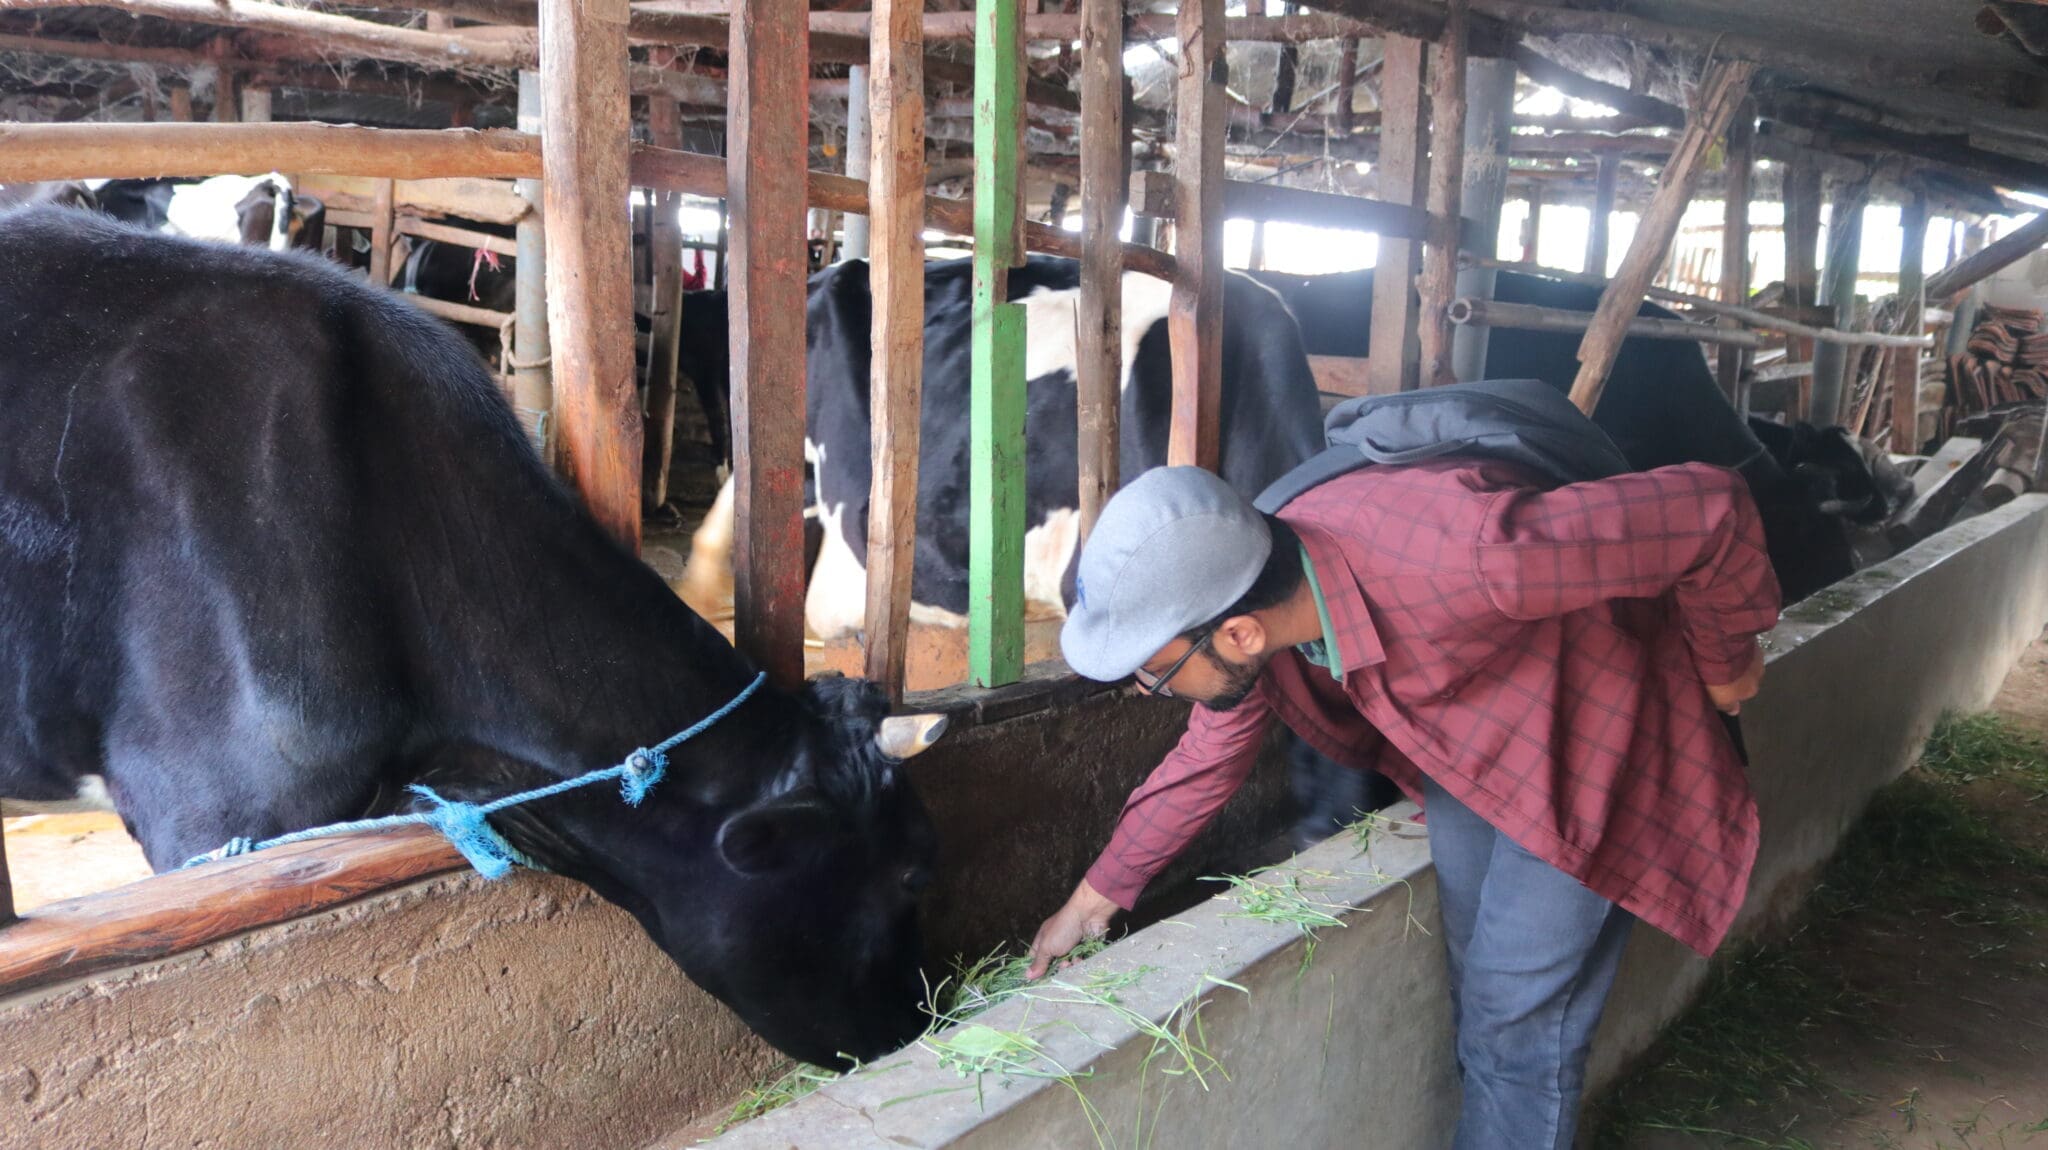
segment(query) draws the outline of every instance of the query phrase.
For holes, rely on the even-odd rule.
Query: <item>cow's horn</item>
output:
[[[885,755],[898,760],[905,760],[927,749],[943,735],[948,725],[948,718],[940,713],[884,717],[880,724],[875,739],[876,744]]]

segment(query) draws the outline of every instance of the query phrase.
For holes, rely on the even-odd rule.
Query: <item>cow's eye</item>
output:
[[[905,891],[913,895],[919,895],[930,886],[931,875],[928,869],[920,867],[913,867],[905,870],[901,877],[901,883]]]

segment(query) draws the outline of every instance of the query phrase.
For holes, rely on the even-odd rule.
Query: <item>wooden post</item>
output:
[[[1925,279],[1924,258],[1927,224],[1927,206],[1924,194],[1915,189],[1908,197],[1901,208],[1902,246],[1898,298],[1901,307],[1897,330],[1903,335],[1920,335],[1925,301],[1923,292]],[[1918,424],[1919,352],[1908,347],[1890,351],[1892,403],[1890,450],[1900,454],[1914,454],[1920,446]]]
[[[871,171],[872,129],[870,114],[870,66],[854,65],[848,71],[847,124],[844,157],[844,172],[849,178],[869,180]],[[868,214],[848,212],[844,218],[844,241],[841,254],[846,259],[868,259],[870,250],[870,223]],[[881,37],[877,18],[876,30],[870,40],[871,59],[876,39]]]
[[[1835,308],[1834,326],[1846,329],[1854,323],[1865,211],[1870,184],[1867,177],[1838,188],[1832,205],[1827,252],[1819,304]],[[1845,373],[1850,357],[1839,344],[1822,343],[1815,349],[1810,421],[1823,426],[1836,424],[1844,417]]]
[[[542,182],[537,179],[520,179],[516,190],[530,207],[516,222],[514,347],[512,361],[512,388],[515,411],[543,460],[555,464],[549,425],[553,406],[546,284],[546,253]],[[543,114],[539,73],[529,70],[518,73],[518,128],[523,132],[540,134]]]
[[[396,235],[394,228],[394,180],[381,178],[375,182],[373,203],[371,212],[369,282],[378,287],[388,286],[392,277],[392,251]]]
[[[1024,351],[1025,321],[1022,306],[1008,302],[1007,271],[1022,260],[1020,174],[1023,129],[1021,0],[976,0],[974,148],[975,152],[970,501],[969,670],[972,683],[987,688],[1016,681],[1023,666],[1024,413],[1025,409]]]
[[[1119,423],[1122,373],[1121,308],[1122,250],[1118,238],[1127,203],[1129,143],[1123,113],[1124,0],[1082,0],[1082,113],[1081,138],[1082,263],[1077,328],[1077,393],[1080,531],[1085,540],[1110,495],[1119,487]]]
[[[734,561],[737,646],[787,689],[803,682],[803,606],[802,446],[805,424],[807,246],[804,231],[808,153],[809,36],[805,0],[741,0],[730,23],[727,191],[731,210],[730,340],[737,547]]]
[[[193,122],[194,114],[191,91],[189,85],[172,85],[169,90],[169,99],[170,119],[175,122]]]
[[[1796,309],[1815,306],[1818,296],[1818,247],[1822,198],[1822,171],[1812,156],[1800,155],[1790,161],[1783,180],[1785,281],[1787,303]],[[1813,339],[1796,335],[1788,340],[1788,361],[1812,363],[1815,347]],[[1810,372],[1798,380],[1799,399],[1792,413],[1800,420],[1810,419],[1812,379]]]
[[[1169,308],[1173,400],[1168,451],[1168,464],[1216,468],[1219,455],[1218,411],[1220,407],[1223,288],[1223,245],[1224,119],[1227,71],[1222,0],[1182,0],[1176,16],[1181,49],[1176,99],[1175,240],[1180,273],[1173,286]]]
[[[1541,185],[1531,186],[1527,195],[1528,213],[1524,226],[1521,260],[1527,263],[1539,263],[1538,250],[1544,198]]]
[[[1467,111],[1463,137],[1463,168],[1460,197],[1461,226],[1477,233],[1478,256],[1496,256],[1509,167],[1508,147],[1518,67],[1511,58],[1485,57],[1468,61],[1465,90]],[[1490,339],[1488,327],[1476,324],[1460,324],[1453,329],[1451,361],[1455,379],[1466,381],[1484,379]],[[1455,298],[1493,299],[1497,272],[1479,263],[1457,264]]]
[[[1353,132],[1354,120],[1355,89],[1359,43],[1358,38],[1346,38],[1341,42],[1333,110],[1336,129],[1339,134],[1348,137]]]
[[[1431,143],[1427,203],[1429,232],[1419,284],[1419,377],[1422,386],[1436,386],[1457,380],[1451,361],[1452,326],[1447,311],[1456,294],[1455,281],[1460,230],[1466,103],[1467,0],[1447,0],[1444,31],[1436,46],[1430,73],[1432,120],[1429,135]]]
[[[1722,302],[1737,306],[1747,305],[1749,292],[1749,216],[1754,133],[1754,106],[1745,102],[1731,123],[1727,133],[1720,295]],[[1734,345],[1722,345],[1718,350],[1717,376],[1723,392],[1740,413],[1748,407],[1741,392],[1743,371],[1747,361],[1747,350]],[[1724,325],[1732,325],[1732,321],[1723,320]]]
[[[640,539],[640,467],[643,427],[635,386],[632,260],[628,212],[630,131],[626,29],[630,5],[624,0],[542,0],[540,11],[543,183],[548,241],[548,305],[555,380],[555,422],[564,468],[588,509],[615,537],[637,553]]]
[[[266,123],[272,121],[272,90],[266,87],[252,87],[245,87],[241,93],[241,121],[249,123]]]
[[[223,66],[216,69],[216,79],[213,120],[219,123],[234,123],[240,120],[240,99],[237,74],[230,68]]]
[[[1379,198],[1390,203],[1412,206],[1426,201],[1428,131],[1424,98],[1424,41],[1390,34],[1383,40],[1384,60],[1381,72],[1381,126],[1380,163],[1376,170]],[[1370,339],[1369,391],[1373,394],[1392,394],[1418,387],[1417,282],[1421,264],[1422,243],[1381,235],[1375,268]]]
[[[1599,155],[1594,205],[1592,209],[1583,271],[1605,277],[1608,271],[1611,227],[1620,163],[1620,155],[1609,152]]]
[[[1706,156],[1745,98],[1756,67],[1749,62],[1719,61],[1710,66],[1699,87],[1695,106],[1662,174],[1657,188],[1617,273],[1604,291],[1578,353],[1580,366],[1570,397],[1583,412],[1592,415],[1629,323],[1639,309],[1651,280],[1677,229]]]
[[[641,503],[643,512],[655,511],[667,501],[673,445],[683,295],[679,219],[680,195],[649,191],[652,278],[652,337],[644,403]],[[647,98],[650,142],[657,146],[681,150],[683,142],[681,111],[677,102],[657,92]]]
[[[924,310],[923,201],[925,166],[922,0],[874,0],[867,91],[863,98],[869,126],[869,213],[864,219],[870,253],[871,335],[871,448],[873,470],[868,533],[865,674],[900,702],[904,684],[913,569],[920,443]]]

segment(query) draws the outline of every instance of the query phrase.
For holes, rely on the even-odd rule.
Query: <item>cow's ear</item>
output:
[[[767,874],[789,866],[813,854],[833,828],[832,811],[813,794],[799,793],[743,810],[727,819],[718,831],[717,846],[723,861],[737,873],[748,875]]]

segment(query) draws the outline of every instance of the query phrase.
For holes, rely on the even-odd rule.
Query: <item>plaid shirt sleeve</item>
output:
[[[1183,738],[1126,802],[1110,842],[1085,876],[1091,888],[1128,911],[1144,888],[1209,822],[1242,785],[1255,764],[1273,713],[1261,686],[1232,711],[1220,712],[1198,705],[1192,710]]]
[[[1657,597],[1671,592],[1677,607],[1676,619],[1704,682],[1730,683],[1748,669],[1755,655],[1754,637],[1775,625],[1781,595],[1766,553],[1759,514],[1742,479],[1731,471],[1704,464],[1685,464],[1544,491],[1522,489],[1500,493],[1488,509],[1476,553],[1477,575],[1498,610],[1512,619],[1533,620],[1560,616],[1611,599]]]

